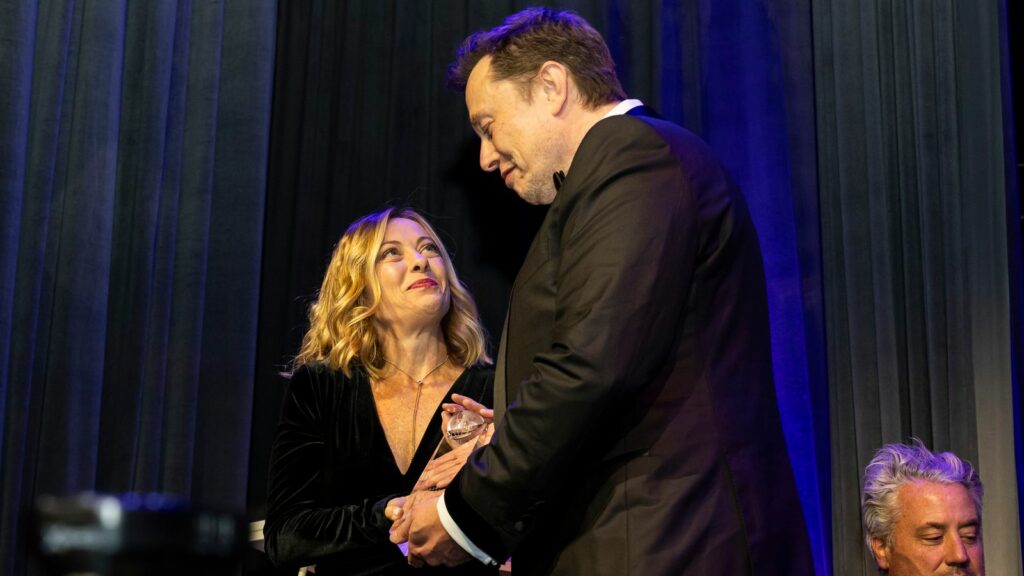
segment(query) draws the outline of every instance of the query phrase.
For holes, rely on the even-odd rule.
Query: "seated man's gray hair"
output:
[[[972,499],[980,521],[982,512],[983,485],[978,474],[970,463],[961,459],[951,452],[934,453],[927,449],[919,440],[915,439],[914,445],[898,444],[888,444],[879,449],[865,470],[861,505],[866,541],[870,550],[872,537],[880,538],[888,545],[892,544],[892,535],[898,513],[896,498],[898,489],[902,484],[918,481],[963,485]]]

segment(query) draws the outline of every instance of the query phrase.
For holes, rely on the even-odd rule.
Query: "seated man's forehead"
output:
[[[921,481],[903,484],[898,491],[898,501],[900,508],[900,517],[919,526],[929,525],[958,526],[978,521],[974,502],[963,485]]]

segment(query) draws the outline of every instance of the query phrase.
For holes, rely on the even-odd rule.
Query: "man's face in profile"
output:
[[[528,100],[523,94],[521,86],[510,80],[494,80],[491,76],[491,56],[485,56],[473,69],[467,81],[465,96],[471,124],[481,140],[480,165],[485,172],[497,171],[506,185],[531,204],[551,204],[556,193],[551,175],[559,169],[558,144],[563,137],[553,126],[543,100],[538,96]]]
[[[899,487],[896,498],[898,511],[891,545],[878,538],[872,539],[872,549],[880,569],[888,571],[889,576],[942,576],[959,575],[984,576],[984,564],[981,525],[973,500],[962,485],[919,481],[905,484]]]

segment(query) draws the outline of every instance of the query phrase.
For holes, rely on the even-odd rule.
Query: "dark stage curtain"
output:
[[[0,570],[4,575],[29,573],[19,518],[38,495],[89,491],[159,491],[187,498],[198,504],[242,510],[245,504],[271,96],[276,5],[269,2],[225,1],[5,1],[0,2],[0,431]]]
[[[1007,193],[1007,217],[1011,311],[1011,334],[1014,404],[1014,422],[1018,502],[1020,529],[1024,532],[1024,463],[1024,422],[1024,390],[1021,385],[1024,381],[1024,310],[1024,241],[1021,236],[1024,225],[1024,206],[1021,183],[1024,178],[1024,145],[1020,142],[1024,134],[1024,37],[1010,34],[1009,24],[1024,16],[1024,7],[1017,3],[1000,0],[1001,80],[1003,110]],[[1024,556],[1024,541],[1021,541],[1022,552]]]
[[[530,208],[477,165],[478,143],[467,124],[462,96],[444,90],[443,75],[460,39],[532,3],[507,0],[394,0],[267,2],[0,0],[0,569],[4,575],[28,572],[18,517],[38,494],[86,491],[164,491],[262,516],[268,451],[284,382],[277,375],[298,347],[309,305],[336,239],[354,218],[392,203],[420,208],[439,228],[493,335],[500,334],[508,290],[544,208]],[[880,444],[918,436],[933,448],[954,450],[979,464],[986,483],[985,541],[990,574],[1021,574],[1011,376],[1021,360],[1021,246],[1014,182],[1005,0],[865,3],[854,0],[611,0],[551,3],[580,12],[607,37],[627,91],[708,140],[733,172],[748,197],[763,244],[769,284],[776,385],[819,574],[871,574],[858,520],[860,472]]]
[[[831,0],[814,4],[815,80],[817,89],[818,163],[832,426],[833,536],[834,574],[876,574],[861,535],[859,495],[862,470],[880,444],[917,437],[934,449],[953,451],[978,465],[985,485],[984,536],[988,574],[1021,574],[1019,524],[1014,459],[1009,264],[1019,267],[1020,249],[1016,215],[1009,216],[1004,124],[1001,81],[1005,50],[1001,2],[871,2]]]
[[[493,175],[483,173],[478,167],[478,141],[469,128],[462,96],[444,89],[445,70],[462,38],[472,31],[497,25],[506,15],[533,3],[483,0],[336,2],[282,2],[279,13],[264,258],[262,270],[249,500],[253,518],[264,512],[267,455],[284,383],[278,373],[296,351],[305,325],[305,310],[318,287],[333,245],[352,219],[390,204],[409,205],[424,211],[442,231],[461,276],[475,294],[490,334],[500,335],[509,288],[544,208],[529,208]],[[707,139],[734,173],[748,197],[764,248],[770,292],[776,381],[792,462],[797,476],[819,571],[827,574],[829,537],[828,419],[816,180],[811,10],[807,0],[748,2],[743,0],[611,1],[550,2],[555,7],[576,9],[607,37],[627,91]]]

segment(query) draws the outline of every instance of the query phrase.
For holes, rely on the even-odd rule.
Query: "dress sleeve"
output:
[[[276,565],[302,565],[315,563],[317,559],[346,550],[355,550],[387,540],[390,524],[384,516],[384,508],[388,500],[396,495],[384,495],[355,499],[342,505],[326,505],[323,500],[324,464],[328,456],[325,439],[328,421],[336,412],[332,399],[337,397],[336,387],[345,385],[317,368],[301,367],[293,376],[286,395],[272,446],[269,474],[268,511],[265,529],[265,549],[270,560]]]

